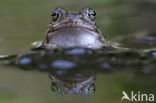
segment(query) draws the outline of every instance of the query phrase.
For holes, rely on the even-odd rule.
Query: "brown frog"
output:
[[[57,47],[66,48],[79,47],[97,49],[102,48],[104,45],[106,40],[105,39],[98,28],[95,20],[96,15],[95,11],[90,8],[84,8],[81,12],[77,13],[69,13],[65,10],[62,8],[58,8],[51,14],[52,20],[48,27],[46,34],[46,38],[43,43],[43,46],[50,48],[59,48]]]

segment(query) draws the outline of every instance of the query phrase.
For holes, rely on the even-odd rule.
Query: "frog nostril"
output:
[[[72,13],[74,14],[69,14],[68,17],[69,17],[71,21],[76,22],[74,21],[78,21],[82,19],[82,15],[78,14],[76,14]]]

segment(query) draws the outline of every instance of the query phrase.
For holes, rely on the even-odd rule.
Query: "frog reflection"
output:
[[[77,94],[90,95],[94,93],[95,91],[95,87],[94,82],[96,77],[96,73],[95,70],[90,67],[83,67],[82,65],[86,65],[85,64],[81,64],[83,62],[78,62],[73,61],[80,58],[83,59],[84,57],[84,60],[90,55],[94,53],[94,50],[81,48],[75,48],[60,50],[50,50],[42,48],[43,49],[35,49],[23,55],[18,56],[17,60],[16,61],[16,65],[20,68],[26,70],[34,69],[47,72],[50,74],[50,78],[52,79],[52,90],[53,90],[55,94],[59,95],[72,94]],[[78,65],[78,64],[80,63],[81,65],[82,66]],[[61,52],[61,56],[60,54]],[[70,56],[70,60],[69,58]]]
[[[63,71],[58,71],[54,73],[50,73],[50,75],[49,75],[51,79],[52,83],[51,84],[51,88],[55,95],[59,95],[72,94],[81,94],[85,96],[92,95],[95,93],[95,86],[94,81],[95,83],[96,76],[95,74],[91,74],[79,73],[81,74],[76,73],[68,74],[70,73],[60,74],[62,73],[59,73]]]

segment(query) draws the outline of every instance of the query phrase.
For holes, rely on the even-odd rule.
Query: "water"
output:
[[[24,102],[37,103],[50,102],[57,103],[71,102],[80,103],[120,103],[123,90],[129,93],[132,91],[144,93],[156,93],[155,64],[156,58],[155,25],[156,27],[155,21],[156,13],[155,2],[138,0],[137,2],[130,0],[116,2],[116,0],[95,0],[87,1],[83,0],[77,1],[68,1],[64,2],[63,0],[56,1],[46,0],[36,0],[32,1],[26,0],[21,1],[17,0],[12,1],[6,0],[0,0],[0,7],[0,55],[24,54],[17,58],[16,55],[7,58],[5,57],[0,63],[0,103],[19,103]],[[77,48],[50,51],[42,49],[33,49],[31,53],[29,48],[33,48],[31,44],[44,38],[46,28],[50,20],[50,12],[57,7],[62,7],[70,11],[78,11],[85,6],[92,7],[97,13],[97,23],[100,29],[110,43],[118,47],[119,46],[127,49],[122,49],[104,48],[100,50],[96,50]],[[79,81],[86,81],[87,86],[81,93],[79,89],[68,90],[65,86],[76,86],[70,82],[74,80]],[[62,79],[65,81],[56,82]],[[79,82],[81,87],[84,84]],[[53,77],[59,77],[57,80]],[[60,86],[64,83],[64,87]],[[80,94],[70,94],[73,93],[79,93]]]

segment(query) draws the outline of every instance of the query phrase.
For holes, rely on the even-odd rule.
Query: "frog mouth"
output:
[[[102,44],[106,41],[103,38],[101,33],[98,28],[94,25],[86,23],[78,22],[65,22],[63,23],[59,23],[55,25],[54,25],[47,30],[46,40],[45,44],[49,46],[50,47],[61,47],[65,48],[78,47],[94,48],[100,48],[104,45]]]
[[[65,28],[74,28],[72,29],[76,28],[74,29],[78,28],[85,29],[91,31],[91,32],[100,33],[100,32],[95,25],[91,24],[87,24],[80,22],[77,21],[73,22],[68,22],[60,23],[49,29],[48,29],[47,33],[55,32]]]

